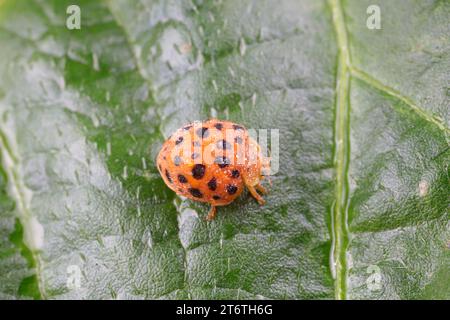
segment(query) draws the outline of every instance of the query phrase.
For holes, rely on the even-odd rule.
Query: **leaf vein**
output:
[[[28,229],[28,225],[25,221],[31,218],[31,213],[25,197],[26,189],[25,185],[22,180],[18,169],[19,165],[19,158],[13,151],[11,142],[6,133],[0,128],[0,153],[4,170],[6,174],[11,196],[15,201],[17,206],[16,209],[25,232],[31,235],[32,231]],[[42,299],[46,299],[47,297],[42,275],[43,262],[38,251],[32,248],[29,248],[31,253],[32,258],[35,265],[35,273],[37,281],[39,294]]]
[[[122,30],[130,51],[135,63],[137,69],[142,79],[146,82],[148,86],[150,91],[152,92],[152,96],[155,96],[154,90],[153,90],[151,81],[145,76],[144,69],[139,62],[139,60],[134,51],[133,48],[132,42],[128,33],[126,29],[114,12],[110,5],[110,1],[106,1],[107,7],[116,23]],[[180,225],[178,225],[178,236],[180,243],[181,248],[182,246],[183,252],[183,270],[184,274],[183,277],[184,287],[187,288],[188,286],[187,275],[188,277],[187,268],[188,263],[187,256],[188,258],[187,249],[183,245],[181,240],[180,233]],[[174,201],[173,204],[179,218],[180,215],[179,208]],[[165,138],[162,130],[160,125],[156,126],[163,139]],[[159,117],[158,108],[156,108],[157,113]]]
[[[335,185],[335,197],[331,212],[332,230],[332,248],[330,254],[331,269],[335,279],[335,295],[336,299],[346,299],[347,279],[347,269],[346,252],[349,234],[347,225],[348,213],[348,169],[350,156],[349,125],[350,104],[349,100],[350,84],[350,54],[348,48],[348,43],[343,11],[339,0],[329,0],[339,53],[337,62],[336,91],[334,134],[334,161],[336,173]]]
[[[435,116],[430,114],[422,108],[417,105],[410,99],[404,96],[396,90],[384,84],[372,76],[361,70],[351,65],[350,69],[352,76],[381,91],[386,93],[391,96],[396,98],[401,101],[407,105],[419,116],[423,119],[437,126],[441,130],[446,133],[450,133],[450,129],[439,119]]]

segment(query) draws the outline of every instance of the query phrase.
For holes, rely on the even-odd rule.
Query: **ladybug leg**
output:
[[[216,214],[216,206],[212,205],[206,218],[207,221],[210,221],[214,219]]]
[[[261,175],[260,178],[260,180],[267,179],[270,185],[271,186],[272,186],[272,182],[271,177],[270,175]]]
[[[262,197],[262,196],[258,194],[255,188],[255,187],[247,185],[247,187],[252,196],[257,200],[260,205],[262,205],[266,202],[265,201]]]
[[[265,188],[260,184],[258,183],[255,187],[256,190],[263,194],[267,194],[267,192],[266,188]]]

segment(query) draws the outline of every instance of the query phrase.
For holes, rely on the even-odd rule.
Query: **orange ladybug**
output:
[[[260,147],[256,141],[250,137],[248,131],[244,126],[228,121],[213,119],[204,122],[197,121],[184,126],[176,131],[163,145],[157,157],[157,167],[166,185],[178,194],[197,201],[211,203],[211,208],[206,218],[208,220],[214,219],[217,206],[224,206],[235,200],[242,192],[245,186],[260,205],[264,204],[264,200],[258,192],[265,194],[266,190],[259,182],[264,177],[262,172],[269,169],[269,158],[263,156]]]

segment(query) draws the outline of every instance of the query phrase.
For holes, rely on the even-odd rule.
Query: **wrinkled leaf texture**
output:
[[[0,13],[0,298],[76,299],[261,299],[450,299],[449,164],[450,3],[446,1],[377,1],[381,11],[381,30],[367,28],[369,0],[202,1],[198,0],[85,1],[1,0]],[[204,222],[208,206],[179,198],[165,186],[155,167],[155,157],[164,139],[184,123],[215,117],[232,120],[248,127],[280,130],[280,166],[262,208],[246,193],[228,207],[220,208],[216,221]],[[75,3],[81,8],[81,30],[66,29],[67,7]]]

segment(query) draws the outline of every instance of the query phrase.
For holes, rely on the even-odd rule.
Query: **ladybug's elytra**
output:
[[[260,205],[264,204],[264,200],[257,190],[262,194],[266,193],[265,187],[261,186],[260,181],[263,177],[263,171],[269,169],[269,158],[263,156],[260,147],[256,141],[250,137],[246,128],[230,121],[212,119],[205,122],[194,122],[179,129],[164,143],[157,157],[158,170],[167,186],[178,194],[197,201],[206,202],[212,205],[206,220],[214,219],[217,206],[224,206],[235,200],[242,192],[245,186]]]

